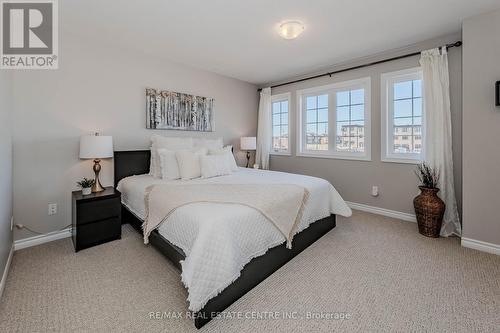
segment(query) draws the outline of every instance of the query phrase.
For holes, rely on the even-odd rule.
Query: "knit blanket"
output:
[[[269,184],[265,185],[255,184],[189,184],[187,185],[152,185],[147,188],[145,197],[146,203],[146,218],[143,224],[144,243],[148,244],[150,234],[178,208],[194,203],[207,202],[243,205],[255,209],[276,227],[283,235],[287,242],[287,247],[291,248],[292,240],[298,225],[301,220],[304,208],[309,196],[308,190],[302,186],[289,184]]]

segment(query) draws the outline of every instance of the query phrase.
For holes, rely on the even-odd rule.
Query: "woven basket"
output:
[[[421,193],[413,200],[417,220],[419,233],[425,236],[435,238],[439,237],[444,213],[446,207],[444,203],[437,195],[439,188],[428,188],[419,186]]]

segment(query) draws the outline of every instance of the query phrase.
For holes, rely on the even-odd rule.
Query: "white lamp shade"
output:
[[[256,150],[256,137],[241,137],[240,142],[240,146],[241,150]]]
[[[112,158],[113,156],[113,143],[112,136],[82,136],[80,140],[80,155],[79,155],[81,159],[89,159]]]

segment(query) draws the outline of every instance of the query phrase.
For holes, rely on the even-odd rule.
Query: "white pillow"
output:
[[[149,175],[155,176],[154,175],[155,159],[154,161],[155,156],[153,147],[151,145],[150,150],[150,162]]]
[[[193,142],[194,148],[205,148],[211,150],[222,149],[223,147],[223,141],[222,137],[213,139],[201,138],[193,138]]]
[[[157,150],[160,158],[161,176],[162,179],[170,180],[181,179],[178,165],[175,151],[164,149],[162,148]]]
[[[152,166],[152,170],[150,170],[150,174],[157,178],[162,178],[160,162],[161,163],[159,155],[157,151],[159,149],[165,149],[175,151],[185,149],[193,149],[193,143],[192,138],[188,137],[184,138],[178,137],[164,137],[156,134],[151,137],[152,144],[151,153]]]
[[[225,157],[226,161],[227,164],[232,171],[238,171],[238,167],[235,160],[234,156],[232,152],[232,147],[233,146],[229,145],[221,149],[213,150],[209,150],[209,154],[212,155],[222,155]]]
[[[176,155],[180,176],[183,180],[187,180],[201,177],[200,156],[207,155],[207,149],[202,148],[197,150],[180,150],[175,153]]]
[[[228,165],[226,156],[222,154],[215,155],[206,155],[200,157],[201,173],[201,178],[208,178],[220,176],[227,175],[231,174],[232,172],[230,165]]]

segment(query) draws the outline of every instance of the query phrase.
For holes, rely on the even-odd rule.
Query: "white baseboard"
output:
[[[481,251],[498,255],[500,255],[500,245],[495,244],[476,240],[463,237],[461,239],[461,246]]]
[[[346,201],[347,205],[352,209],[358,210],[371,213],[385,216],[402,220],[412,222],[416,222],[416,216],[412,214],[395,211],[383,208],[376,207],[363,204]],[[493,254],[500,255],[500,245],[495,244],[462,237],[461,240],[461,246]]]
[[[14,250],[18,250],[34,246],[53,241],[69,237],[71,237],[71,228],[67,228],[62,230],[48,233],[47,234],[39,235],[15,241],[14,244]]]
[[[2,278],[0,282],[0,300],[1,298],[6,285],[8,274],[10,267],[14,251],[14,245],[12,245],[3,273]]]
[[[406,221],[412,222],[416,222],[416,215],[392,210],[376,207],[363,204],[346,201],[347,205],[352,209],[358,210],[375,214],[389,217]]]

